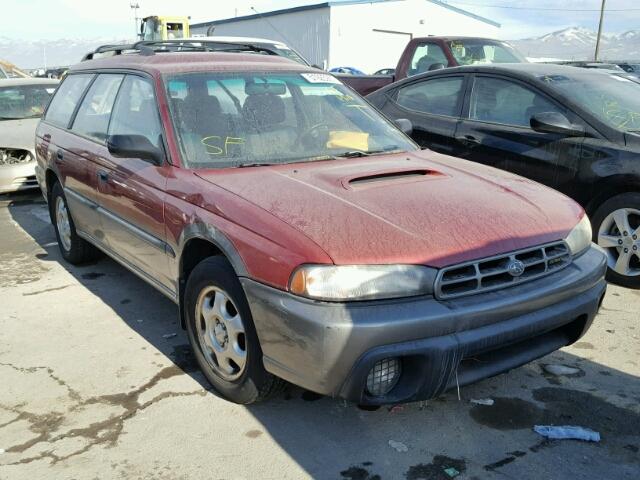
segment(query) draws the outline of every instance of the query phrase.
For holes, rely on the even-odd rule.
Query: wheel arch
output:
[[[49,207],[49,212],[52,224],[54,221],[51,204],[51,200],[52,190],[55,183],[60,181],[59,180],[58,176],[51,168],[47,168],[45,172],[46,199]]]
[[[586,204],[585,209],[589,217],[593,217],[599,207],[603,205],[608,200],[619,195],[627,193],[640,193],[640,189],[638,186],[638,178],[626,175],[620,175],[605,178],[596,183],[593,188],[595,194],[591,200]]]
[[[238,252],[229,239],[221,232],[212,226],[199,224],[189,227],[183,234],[182,248],[180,250],[178,265],[178,293],[180,317],[182,329],[186,328],[184,310],[184,298],[187,281],[194,268],[204,259],[216,256],[225,258],[238,276],[247,276],[247,271],[243,261]]]

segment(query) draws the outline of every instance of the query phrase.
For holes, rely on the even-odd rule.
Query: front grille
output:
[[[446,299],[458,297],[500,289],[543,277],[559,270],[570,264],[572,260],[570,251],[565,242],[557,242],[549,244],[521,250],[501,255],[469,262],[445,268],[440,271],[436,279],[435,292],[437,298]],[[510,273],[510,268],[517,270],[516,266],[520,268],[518,272]]]

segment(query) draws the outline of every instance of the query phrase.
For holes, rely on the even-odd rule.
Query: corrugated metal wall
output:
[[[322,66],[329,59],[330,16],[328,7],[297,12],[293,12],[275,16],[267,16],[243,20],[232,21],[216,25],[213,34],[221,36],[238,36],[257,37],[277,40],[285,43],[303,55],[310,63]],[[207,35],[207,26],[191,28],[191,35]]]

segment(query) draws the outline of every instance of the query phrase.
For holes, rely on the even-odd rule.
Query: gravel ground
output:
[[[269,479],[318,478],[360,480],[401,479],[570,479],[640,479],[640,313],[640,292],[610,286],[604,305],[591,330],[580,342],[516,370],[462,389],[428,402],[367,411],[355,405],[291,387],[272,401],[253,406],[237,406],[217,397],[198,372],[190,353],[186,336],[178,324],[176,306],[109,258],[77,268],[62,262],[44,203],[34,193],[0,197],[0,227],[4,247],[0,253],[0,479]],[[577,425],[600,431],[601,442],[546,441],[531,429],[536,424]],[[554,375],[544,371],[547,364],[560,364],[578,369],[570,375]],[[475,405],[470,399],[493,399],[493,405]]]

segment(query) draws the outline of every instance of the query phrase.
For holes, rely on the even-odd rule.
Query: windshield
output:
[[[55,85],[16,85],[8,87],[0,87],[0,120],[31,118],[41,117],[48,102],[55,89]]]
[[[448,42],[449,46],[454,57],[459,65],[467,65],[491,63],[523,63],[527,61],[519,52],[509,45],[503,42],[474,39],[461,39]]]
[[[358,156],[384,152],[416,150],[417,146],[364,101],[332,76],[325,73],[256,73],[228,74],[207,72],[170,76],[165,79],[172,116],[181,146],[185,164],[190,168],[220,168],[245,166],[259,164],[274,164],[331,159],[343,156]]]
[[[578,75],[546,75],[540,78],[556,90],[595,116],[609,126],[621,131],[631,131],[640,129],[640,84],[623,77],[602,72],[594,72],[590,74]]]

